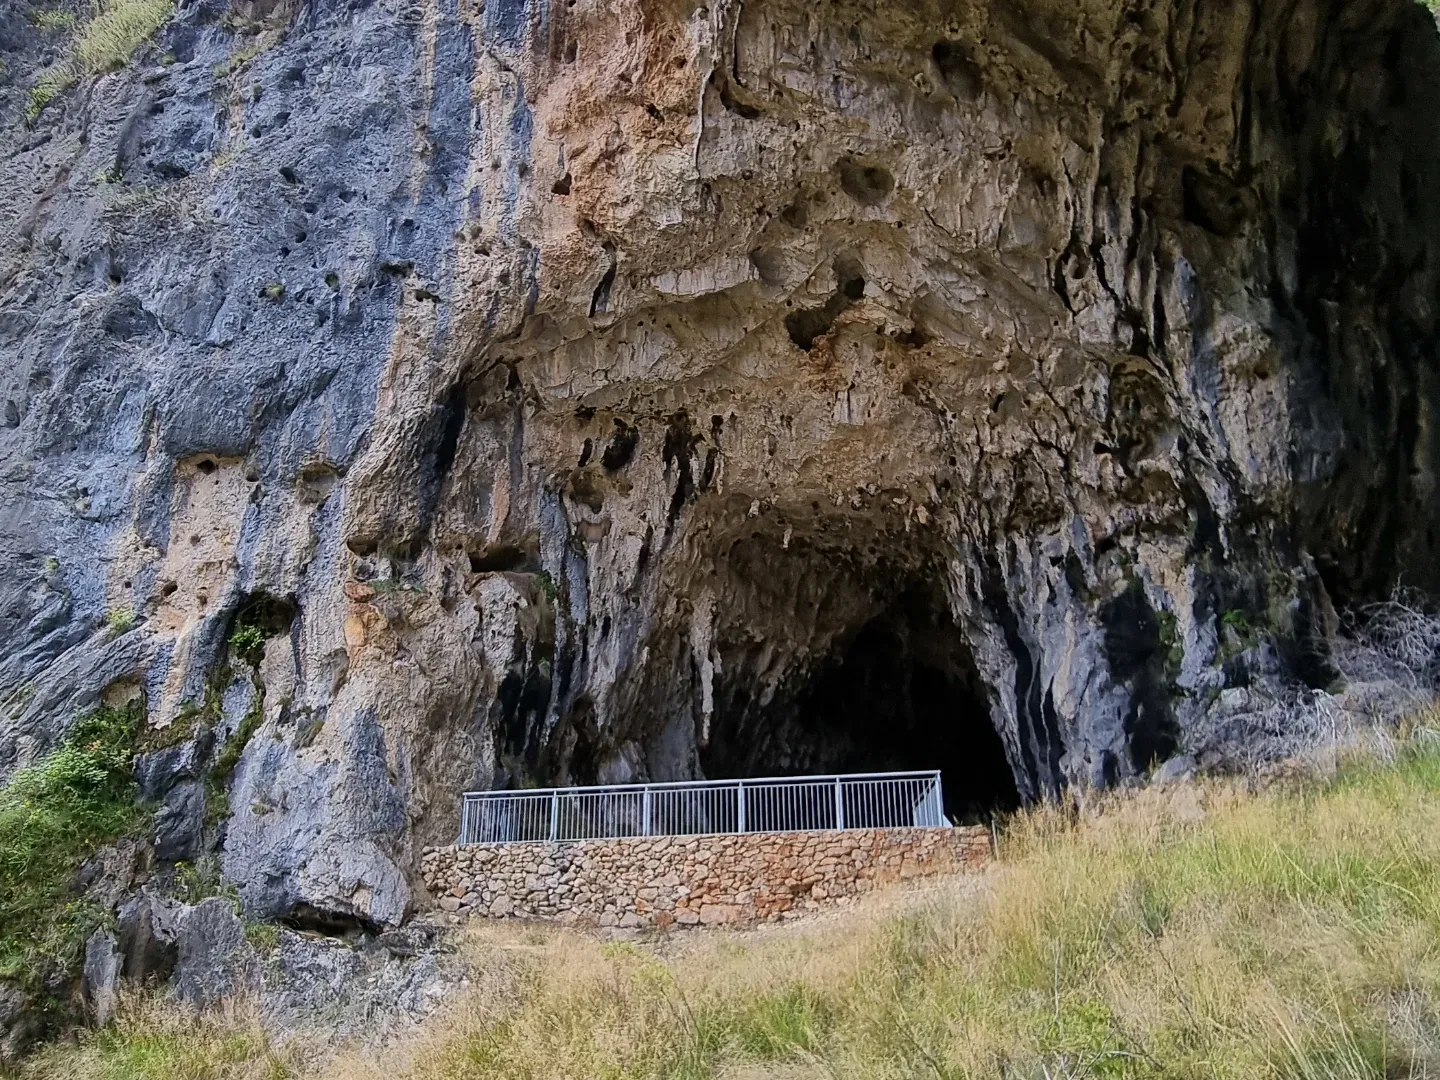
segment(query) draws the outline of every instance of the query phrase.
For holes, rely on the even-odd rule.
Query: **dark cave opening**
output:
[[[879,613],[837,637],[827,656],[793,680],[786,690],[763,704],[734,683],[719,695],[713,733],[700,759],[706,776],[717,778],[880,772],[932,769],[941,770],[945,813],[956,823],[974,823],[1017,809],[1021,802],[1015,780],[990,714],[988,692],[976,669],[965,635],[953,622],[943,598],[921,586],[902,590]]]

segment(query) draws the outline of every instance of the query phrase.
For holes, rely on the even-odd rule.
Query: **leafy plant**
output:
[[[0,977],[26,985],[37,985],[48,971],[75,968],[86,937],[103,922],[105,911],[71,889],[79,867],[107,843],[145,830],[150,810],[135,803],[136,790],[131,770],[135,739],[142,715],[139,701],[122,708],[101,708],[81,718],[59,748],[35,766],[17,772],[0,792]]]
[[[259,625],[238,625],[229,639],[230,647],[238,657],[253,664],[257,663],[263,654],[265,636],[263,630]]]
[[[1259,641],[1259,636],[1252,626],[1245,612],[1238,609],[1229,609],[1220,616],[1219,624],[1221,629],[1222,647],[1227,654],[1253,648]]]

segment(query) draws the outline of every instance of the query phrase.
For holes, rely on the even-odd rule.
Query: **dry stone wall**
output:
[[[662,928],[740,923],[783,918],[863,893],[883,884],[979,868],[990,858],[990,836],[984,826],[949,828],[612,839],[562,844],[522,844],[428,848],[421,857],[424,880],[444,912],[493,917],[526,917],[602,926]]]

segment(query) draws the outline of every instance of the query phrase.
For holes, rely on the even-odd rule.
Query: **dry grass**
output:
[[[27,1062],[20,1075],[55,1080],[285,1080],[302,1075],[307,1057],[300,1042],[279,1044],[268,1035],[252,1011],[240,1005],[201,1016],[156,996],[131,996],[122,1002],[117,1017],[106,1030],[89,1036],[80,1046],[51,1046]]]
[[[1296,778],[1258,790],[1243,782],[1207,783],[1106,798],[1078,822],[1051,808],[1022,815],[1002,836],[1002,862],[985,875],[919,893],[894,894],[822,920],[739,933],[680,935],[650,943],[609,942],[558,930],[477,925],[469,942],[476,974],[471,988],[410,1038],[381,1051],[351,1050],[313,1072],[330,1080],[531,1080],[719,1077],[940,1078],[980,1077],[1373,1078],[1440,1076],[1440,738],[1424,729],[1396,743],[1381,742],[1328,776]],[[136,1071],[134,1045],[152,1036],[141,1021],[74,1051],[52,1053],[34,1076],[107,1080],[312,1075],[271,1047],[272,1073],[256,1072],[262,1040],[244,1061],[218,1064],[196,1052],[183,1072],[169,1065]],[[191,1046],[240,1038],[234,1028],[194,1023]]]
[[[139,45],[150,38],[168,18],[174,9],[174,0],[97,0],[93,17],[85,23],[72,48],[72,64],[78,78],[123,67]]]
[[[1264,771],[1297,758],[1333,751],[1336,746],[1367,739],[1376,729],[1390,730],[1408,716],[1427,708],[1440,688],[1440,616],[1429,610],[1420,596],[1399,589],[1389,600],[1364,606],[1346,615],[1343,631],[1330,644],[1330,659],[1341,678],[1330,689],[1263,683],[1237,693],[1239,700],[1221,703],[1184,733],[1182,751],[1212,765],[1224,763],[1245,771]]]
[[[92,16],[82,24],[71,43],[68,56],[40,73],[30,91],[26,112],[27,122],[33,122],[53,99],[83,78],[124,67],[138,47],[155,33],[174,11],[174,0],[96,0]]]

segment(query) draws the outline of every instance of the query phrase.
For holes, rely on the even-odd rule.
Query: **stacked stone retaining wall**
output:
[[[787,917],[852,897],[884,884],[978,868],[990,858],[990,833],[978,827],[610,839],[570,843],[541,843],[429,848],[422,855],[422,875],[442,910],[460,915],[535,918],[590,925],[658,928],[743,923]]]

